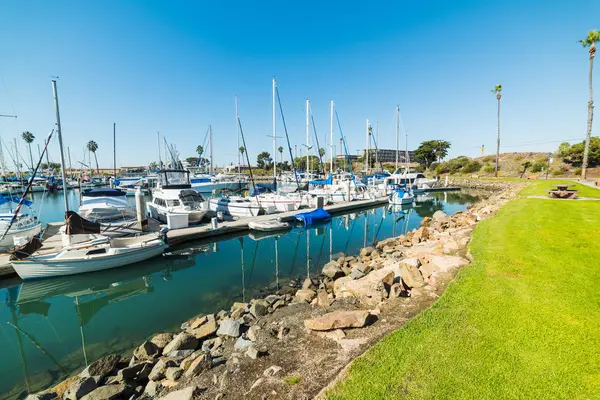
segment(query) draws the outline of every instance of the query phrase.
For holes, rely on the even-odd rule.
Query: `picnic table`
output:
[[[565,199],[576,199],[578,191],[573,189],[568,188],[576,185],[570,184],[555,184],[555,188],[549,189],[548,194],[550,198]]]

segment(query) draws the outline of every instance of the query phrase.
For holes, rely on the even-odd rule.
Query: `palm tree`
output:
[[[283,146],[279,146],[278,149],[279,154],[280,152],[280,162],[283,163],[283,150],[284,150]]]
[[[94,155],[97,169],[97,173],[99,174],[99,170],[96,152],[98,148],[98,146],[96,142],[92,140],[87,143],[87,147],[88,151],[92,152]]]
[[[22,133],[22,137],[24,141],[28,144],[30,156],[31,167],[33,170],[33,163],[31,147],[31,143],[34,141],[35,137],[31,132],[27,131],[26,131]]]
[[[202,145],[198,145],[196,149],[196,151],[198,154],[199,158],[201,158],[204,151],[203,147]]]
[[[499,163],[500,137],[500,105],[502,86],[501,84],[497,84],[493,90],[491,90],[491,92],[496,94],[497,102],[497,112],[498,118],[497,116],[498,127],[497,150],[496,156],[495,171],[495,177],[499,176],[498,175]]]
[[[239,149],[240,154],[241,152],[242,158],[245,152],[245,148],[244,146],[240,146]]]
[[[578,41],[586,48],[589,47],[589,93],[590,93],[588,105],[588,109],[587,132],[586,136],[582,166],[581,179],[585,180],[587,173],[589,149],[592,129],[593,113],[593,88],[592,79],[593,61],[596,50],[596,43],[600,41],[600,32],[595,30],[588,32],[586,39]]]

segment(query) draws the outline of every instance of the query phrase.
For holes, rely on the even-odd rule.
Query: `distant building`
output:
[[[354,161],[358,160],[359,156],[357,155],[353,155],[351,154],[347,156],[350,158],[350,161]],[[346,155],[342,154],[338,154],[337,156],[336,154],[336,159],[346,159]]]
[[[240,171],[244,171],[249,170],[249,166],[246,164],[242,164],[236,165],[238,164],[232,165],[234,164],[223,167],[223,169],[222,169],[224,173],[234,173],[238,171],[238,167]]]
[[[396,149],[380,149],[376,150],[371,148],[371,157],[375,157],[379,162],[386,163],[391,163],[396,161]],[[402,163],[406,163],[406,150],[398,150],[398,162]],[[407,161],[414,161],[414,151],[409,150],[408,152],[409,160]],[[362,157],[366,156],[365,155],[365,149],[362,150]],[[377,151],[376,158],[375,156],[375,151]]]

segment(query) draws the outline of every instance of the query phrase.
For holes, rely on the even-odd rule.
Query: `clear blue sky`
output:
[[[494,151],[496,131],[496,100],[490,91],[497,82],[503,84],[502,123],[503,151],[553,150],[563,139],[584,138],[586,126],[588,53],[576,42],[592,29],[600,29],[600,1],[464,1],[294,2],[276,1],[177,2],[139,1],[5,1],[0,2],[0,114],[18,114],[17,120],[0,119],[0,134],[5,142],[19,135],[19,147],[25,151],[19,132],[31,130],[40,144],[55,122],[50,76],[58,76],[64,143],[70,147],[73,161],[82,159],[84,144],[93,139],[99,144],[98,156],[101,167],[112,167],[112,123],[117,122],[118,165],[141,165],[158,159],[156,134],[158,130],[186,156],[191,156],[211,123],[215,136],[215,160],[220,165],[236,160],[234,93],[239,96],[240,114],[252,162],[261,150],[271,151],[271,77],[276,76],[292,143],[304,143],[304,98],[310,98],[321,142],[329,132],[329,100],[334,100],[352,153],[365,146],[365,120],[380,121],[380,147],[394,148],[394,107],[399,103],[411,149],[427,139],[444,139],[452,142],[451,156],[478,155],[482,143],[488,155]],[[58,147],[53,143],[51,157],[58,162]],[[534,142],[545,142],[532,146],[516,146]],[[281,120],[277,135],[283,135]],[[598,134],[599,114],[594,130]]]

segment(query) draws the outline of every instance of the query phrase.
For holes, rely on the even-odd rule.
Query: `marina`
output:
[[[292,279],[296,280],[319,272],[323,265],[340,252],[351,254],[379,240],[396,236],[418,227],[422,219],[440,209],[449,214],[463,209],[479,199],[478,195],[464,192],[434,193],[412,207],[404,209],[384,204],[375,205],[356,202],[355,208],[341,213],[332,208],[333,219],[323,225],[307,229],[299,227],[281,233],[249,232],[246,227],[234,222],[220,224],[234,224],[226,235],[208,236],[182,244],[174,244],[165,255],[127,267],[69,277],[19,282],[0,290],[0,326],[4,333],[0,337],[0,346],[7,350],[6,360],[0,367],[3,378],[0,389],[11,400],[28,390],[34,393],[109,352],[125,352],[152,333],[175,330],[183,320],[202,312],[215,312],[230,305],[234,301],[246,301],[257,295],[272,292],[285,285]],[[57,196],[52,200],[60,204],[61,198]],[[47,219],[52,213],[43,214]]]

